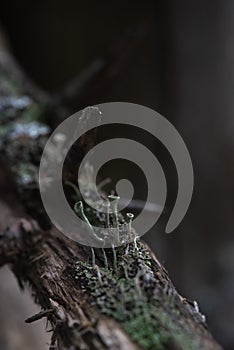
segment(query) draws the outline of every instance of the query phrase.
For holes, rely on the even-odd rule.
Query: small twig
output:
[[[43,318],[48,316],[50,314],[54,312],[54,310],[52,309],[49,309],[42,311],[30,317],[25,320],[25,323],[32,323]]]

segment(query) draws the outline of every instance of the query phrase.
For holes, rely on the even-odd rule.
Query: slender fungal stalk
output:
[[[129,234],[131,235],[132,227],[132,222],[134,218],[134,214],[132,213],[128,213],[126,214],[129,220],[128,225],[129,230]]]
[[[88,226],[90,232],[94,239],[95,239],[99,241],[103,242],[103,239],[97,236],[92,226],[84,212],[83,204],[82,201],[79,201],[75,203],[74,208],[75,212],[79,215],[80,215],[83,220],[85,221]]]
[[[114,233],[114,240],[117,245],[119,242],[119,235],[118,218],[118,202],[120,198],[119,196],[111,195],[109,195],[108,198],[110,202],[110,204],[112,211],[114,219],[115,230]]]

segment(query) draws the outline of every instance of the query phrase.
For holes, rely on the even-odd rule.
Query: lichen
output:
[[[82,289],[89,292],[93,299],[93,305],[99,308],[100,312],[114,319],[120,323],[122,327],[131,337],[138,344],[145,349],[155,349],[160,350],[167,349],[169,344],[173,341],[177,343],[181,349],[188,349],[195,350],[200,349],[196,341],[190,339],[188,330],[177,321],[178,317],[178,310],[174,307],[170,307],[170,315],[165,311],[166,299],[164,305],[163,293],[160,293],[160,288],[156,288],[157,282],[154,275],[151,270],[152,259],[148,251],[143,244],[137,241],[137,250],[133,243],[126,247],[115,248],[117,263],[116,269],[113,265],[113,259],[110,260],[111,250],[107,250],[108,262],[108,268],[103,255],[103,266],[98,267],[93,263],[78,261],[75,266],[75,277],[77,281]]]

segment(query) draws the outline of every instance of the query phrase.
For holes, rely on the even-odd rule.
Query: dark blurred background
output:
[[[234,219],[234,115],[234,1],[226,0],[122,1],[110,1],[48,0],[15,2],[7,0],[0,12],[0,23],[8,38],[14,55],[27,73],[41,88],[57,97],[65,87],[78,89],[75,77],[92,75],[92,67],[107,66],[89,82],[83,93],[73,93],[72,99],[65,101],[70,112],[75,112],[88,105],[112,101],[124,101],[138,103],[155,109],[173,123],[183,138],[190,152],[194,167],[195,183],[193,199],[188,212],[183,221],[172,235],[166,235],[159,227],[144,237],[163,262],[179,292],[192,300],[197,300],[208,321],[209,326],[216,339],[228,350],[234,349],[234,237],[233,233]],[[8,350],[23,349],[46,349],[42,330],[37,331],[30,325],[17,332],[33,339],[31,332],[35,332],[33,341],[12,341],[12,332],[6,332],[9,321],[16,329],[24,319],[7,320],[6,308],[12,307],[9,291],[13,289],[19,294],[9,272],[1,270],[0,303],[1,326],[0,333],[0,349]],[[176,187],[176,171],[169,164],[167,178],[173,193]],[[24,313],[31,300],[17,295],[18,302]],[[20,315],[20,308],[16,309],[15,313]]]

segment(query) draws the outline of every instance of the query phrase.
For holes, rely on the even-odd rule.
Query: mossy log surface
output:
[[[8,182],[8,194],[1,197],[2,206],[9,215],[3,219],[6,229],[0,234],[0,265],[9,264],[17,279],[21,288],[31,287],[33,299],[41,306],[42,311],[26,320],[29,324],[45,316],[52,327],[52,333],[50,349],[88,349],[121,349],[125,350],[138,349],[195,349],[221,349],[208,331],[204,315],[200,313],[196,302],[191,302],[179,295],[169,278],[166,271],[145,243],[139,240],[126,246],[113,249],[92,249],[80,245],[61,234],[48,221],[41,202],[37,182],[38,168],[43,147],[50,129],[40,121],[45,119],[49,98],[26,79],[5,48],[0,49],[0,104],[1,168]],[[82,154],[89,143],[83,142],[76,150]]]

